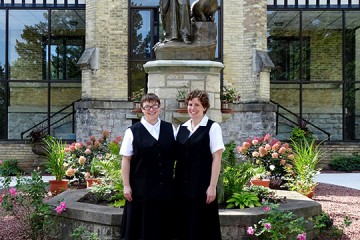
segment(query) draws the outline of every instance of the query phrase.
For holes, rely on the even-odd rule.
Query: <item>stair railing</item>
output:
[[[81,99],[79,99],[75,101],[59,110],[51,115],[50,114],[50,119],[54,118],[56,116],[62,113],[66,110],[71,107],[72,108],[71,112],[67,113],[66,115],[55,121],[51,123],[49,127],[50,127],[56,124],[62,120],[72,115],[72,133],[76,132],[75,131],[75,103],[81,101]],[[40,126],[43,126],[45,122],[47,122],[49,118],[47,118],[42,121],[29,128],[22,132],[21,133],[21,137],[22,141],[24,139],[24,135],[34,129]],[[42,131],[47,130],[48,128],[48,126],[38,130]]]
[[[274,101],[271,100],[269,101],[277,106],[276,119],[276,135],[278,132],[278,125],[279,119],[278,121],[278,116],[280,116],[286,120],[298,126],[299,124],[295,122],[289,118],[279,112],[279,110],[280,108],[299,119],[300,119],[300,116],[298,115]],[[303,118],[301,118],[301,121],[303,121],[307,124],[313,127],[328,136],[326,140],[330,140],[330,138],[331,134],[323,129],[317,126]]]

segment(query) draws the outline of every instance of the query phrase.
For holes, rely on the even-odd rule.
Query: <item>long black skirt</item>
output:
[[[218,204],[216,200],[209,204],[206,204],[206,197],[204,198],[186,198],[178,199],[177,210],[178,214],[177,225],[177,235],[179,240],[221,240],[220,221],[219,222]]]
[[[125,205],[123,215],[121,227],[121,235],[122,239],[129,240],[170,240],[175,239],[175,226],[173,218],[174,218],[174,206],[173,202],[169,201],[164,201],[138,202],[134,201],[130,202],[127,201]]]

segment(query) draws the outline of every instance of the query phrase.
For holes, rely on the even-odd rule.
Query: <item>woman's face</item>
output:
[[[146,120],[150,123],[156,123],[160,112],[160,105],[156,102],[152,102],[144,101],[142,105],[142,111]]]
[[[194,98],[188,101],[188,108],[187,106],[188,113],[191,118],[201,118],[205,115],[204,114],[205,109],[201,103],[198,98]]]

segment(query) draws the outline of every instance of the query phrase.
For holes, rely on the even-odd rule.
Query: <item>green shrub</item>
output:
[[[355,171],[360,171],[360,155],[355,153],[355,154],[347,156],[343,156],[337,155],[339,156],[334,156],[330,163],[329,162],[329,167],[333,170],[350,172]]]
[[[18,175],[22,173],[21,169],[18,166],[18,160],[2,160],[4,161],[0,162],[0,176],[5,176],[3,177],[10,176],[14,176]]]
[[[229,198],[226,202],[228,203],[227,208],[233,208],[237,207],[241,209],[245,208],[246,207],[251,207],[249,208],[261,206],[260,200],[256,194],[254,193],[243,191],[245,192],[238,193],[234,193],[231,198]]]
[[[294,127],[291,132],[290,135],[290,140],[297,143],[301,143],[300,142],[305,140],[310,143],[311,142],[315,139],[314,138],[312,134],[309,130],[300,128],[301,127]]]

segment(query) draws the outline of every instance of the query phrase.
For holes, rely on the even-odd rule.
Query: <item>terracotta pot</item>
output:
[[[64,179],[62,180],[49,180],[49,190],[53,196],[58,194],[68,189],[69,180]]]
[[[315,190],[313,190],[309,192],[306,196],[311,199],[313,198]]]
[[[86,184],[87,188],[91,187],[93,184],[99,184],[101,183],[101,179],[95,178],[90,178],[86,179]]]
[[[221,105],[221,112],[224,113],[231,113],[233,112],[232,107],[232,103],[224,102],[222,102]]]
[[[141,107],[141,102],[135,101],[134,104],[134,109],[131,111],[134,113],[141,113],[142,112]]]
[[[252,179],[254,180],[250,180],[251,185],[261,186],[268,187],[269,187],[270,183],[270,180],[268,179],[261,179],[263,180],[257,179]]]

